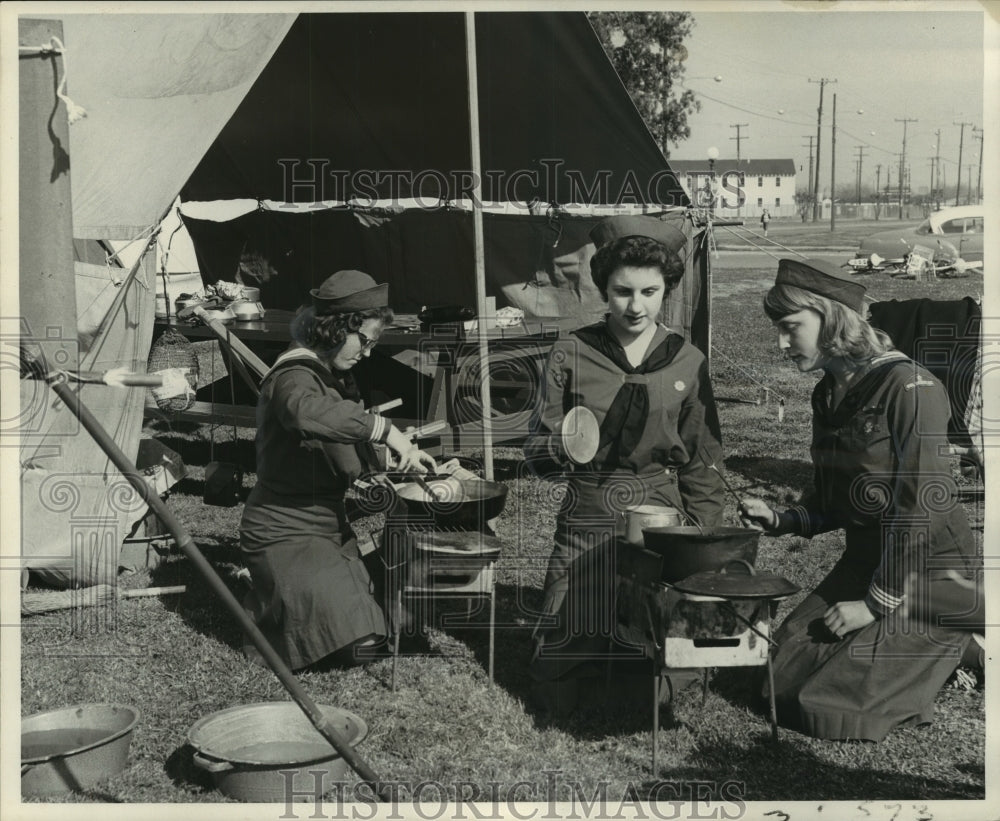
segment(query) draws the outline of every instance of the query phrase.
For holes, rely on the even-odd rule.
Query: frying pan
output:
[[[438,498],[433,498],[416,482],[405,483],[396,487],[396,492],[411,515],[432,521],[439,528],[458,530],[482,530],[487,521],[499,515],[505,505],[508,489],[506,485],[493,481],[452,479],[432,479],[427,482]]]
[[[716,571],[701,571],[675,583],[674,587],[682,592],[727,598],[779,598],[794,594],[801,588],[783,577],[767,572],[756,572],[752,566],[744,560],[734,560]]]

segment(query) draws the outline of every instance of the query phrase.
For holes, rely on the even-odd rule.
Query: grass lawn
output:
[[[439,782],[452,799],[592,800],[603,787],[612,816],[623,801],[654,795],[656,780],[678,784],[679,800],[691,799],[694,782],[704,782],[710,795],[773,802],[978,800],[985,795],[985,692],[946,687],[937,698],[934,725],[895,731],[881,744],[825,742],[782,729],[778,745],[769,744],[769,727],[757,696],[761,668],[723,668],[712,670],[710,692],[703,708],[699,687],[682,691],[661,715],[659,773],[650,773],[651,678],[622,679],[610,693],[597,678],[584,695],[585,708],[560,721],[541,715],[529,700],[528,660],[533,609],[537,608],[560,489],[526,474],[517,448],[496,449],[495,475],[510,486],[508,502],[496,525],[504,546],[498,571],[496,683],[486,679],[487,637],[482,612],[473,615],[473,626],[442,625],[443,615],[465,615],[463,602],[435,602],[425,636],[409,638],[398,664],[396,693],[390,691],[391,660],[378,661],[362,669],[306,671],[299,679],[316,702],[337,705],[362,715],[371,729],[358,751],[383,778],[407,782]],[[125,772],[67,800],[71,802],[210,803],[228,801],[193,764],[185,733],[199,718],[234,705],[289,698],[273,674],[244,660],[238,628],[183,555],[174,555],[156,569],[120,578],[124,587],[187,584],[184,596],[120,599],[108,610],[59,611],[25,620],[22,629],[22,714],[84,702],[122,702],[142,710]],[[808,445],[812,376],[800,375],[781,359],[759,303],[774,271],[768,267],[727,271],[715,276],[713,380],[718,397],[756,400],[760,383],[769,387],[769,404],[720,403],[726,471],[736,490],[778,502],[794,499],[810,480]],[[239,599],[237,526],[242,508],[205,507],[201,500],[205,465],[209,460],[207,428],[158,426],[148,429],[184,457],[190,475],[177,486],[168,503]],[[836,533],[808,541],[795,537],[762,540],[758,566],[790,578],[804,591],[781,605],[779,619],[823,577],[843,549]],[[982,294],[982,275],[923,284],[873,276],[867,283],[876,300],[930,296],[943,299]],[[252,431],[241,430],[238,441],[219,428],[214,457],[253,465]],[[970,518],[981,525],[982,511],[969,507]],[[778,421],[777,399],[784,400],[784,421]],[[361,529],[379,525],[371,518],[358,521]],[[435,787],[423,796],[436,801]]]

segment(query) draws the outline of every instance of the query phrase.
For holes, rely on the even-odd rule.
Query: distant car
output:
[[[970,205],[945,208],[933,213],[916,227],[895,229],[876,233],[862,240],[857,257],[870,257],[873,253],[885,259],[896,259],[905,255],[916,245],[927,247],[935,253],[947,256],[952,247],[961,259],[970,262],[983,260],[984,217],[984,205]]]

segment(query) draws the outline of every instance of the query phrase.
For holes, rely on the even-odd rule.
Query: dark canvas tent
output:
[[[327,274],[344,267],[358,267],[389,283],[394,309],[411,313],[428,304],[475,304],[470,177],[469,109],[462,14],[300,14],[262,74],[183,187],[184,209],[205,281],[234,280],[241,252],[261,253],[278,273],[262,285],[265,306],[294,309]],[[476,24],[487,293],[532,315],[586,318],[602,312],[602,302],[589,277],[589,228],[615,207],[661,211],[672,207],[683,224],[687,200],[582,13],[478,13]],[[672,322],[697,338],[700,274],[693,267],[676,296]],[[197,218],[201,202],[230,200],[237,218],[221,222]]]

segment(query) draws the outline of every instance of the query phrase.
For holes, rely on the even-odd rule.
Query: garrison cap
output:
[[[803,289],[841,303],[861,314],[864,314],[864,296],[867,290],[862,284],[847,276],[836,266],[823,260],[809,259],[804,260],[790,259],[780,259],[775,285],[785,284]]]

